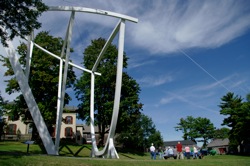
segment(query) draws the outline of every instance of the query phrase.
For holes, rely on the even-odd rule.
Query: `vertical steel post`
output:
[[[75,13],[76,12],[72,11],[66,36],[67,40],[66,41],[66,53],[64,69],[63,79],[62,81],[62,77],[60,76],[59,75],[59,83],[61,90],[60,88],[61,93],[58,92],[58,103],[57,114],[56,131],[56,137],[55,146],[57,151],[58,151],[60,142],[60,137],[61,129],[62,117],[64,102],[66,85],[68,68],[69,58],[70,50],[70,46],[72,35],[72,30],[74,21]],[[62,59],[60,61],[60,71],[62,68]],[[62,51],[63,54],[64,50],[64,48]],[[62,71],[61,70],[60,73],[61,74]],[[64,57],[60,57],[62,58]]]
[[[120,101],[121,91],[122,81],[123,63],[124,46],[125,32],[125,20],[122,19],[120,26],[119,36],[118,47],[118,56],[116,82],[115,95],[114,102],[112,119],[110,129],[110,133],[109,144],[108,157],[115,158],[119,158],[119,157],[116,151],[113,141],[118,118]]]
[[[28,81],[29,78],[30,70],[31,60],[32,56],[33,48],[34,45],[32,41],[33,41],[34,37],[34,32],[32,31],[28,39],[27,48],[28,46],[27,50],[26,59],[26,69],[25,73]]]

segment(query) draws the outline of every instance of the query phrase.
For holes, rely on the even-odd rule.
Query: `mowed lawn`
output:
[[[139,154],[135,153],[131,153],[118,152],[120,159],[113,159],[93,158],[89,157],[90,155],[90,146],[71,146],[63,147],[60,152],[60,156],[51,156],[42,154],[40,148],[36,145],[30,145],[29,150],[29,154],[27,154],[27,145],[19,142],[0,142],[0,166],[64,166],[117,166],[159,166],[167,165],[172,166],[230,166],[250,166],[250,157],[248,156],[224,155],[206,156],[202,159],[192,160],[194,159],[186,160],[188,159],[180,160],[169,159],[167,160],[151,160],[149,153],[143,153]]]

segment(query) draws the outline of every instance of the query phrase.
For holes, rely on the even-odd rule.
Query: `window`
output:
[[[71,116],[66,116],[65,121],[66,124],[73,124],[73,117]]]
[[[9,124],[7,128],[7,133],[5,134],[12,135],[16,135],[16,129],[17,125],[15,124]]]
[[[56,128],[57,127],[51,127],[49,130],[51,137],[55,137],[56,135],[55,136]]]
[[[87,138],[91,139],[91,134],[87,134]]]
[[[72,128],[70,127],[66,127],[65,130],[65,137],[69,137],[73,136]]]
[[[87,143],[91,143],[91,134],[87,134],[86,137],[86,139]]]

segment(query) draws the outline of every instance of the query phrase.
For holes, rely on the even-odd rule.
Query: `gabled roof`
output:
[[[183,146],[188,145],[195,145],[197,144],[193,141],[189,140],[178,140],[180,141],[176,140],[178,141],[166,141],[164,142],[164,146],[176,146],[178,143],[179,141]]]
[[[215,147],[228,146],[229,144],[229,139],[227,138],[223,139],[216,139],[211,142],[207,145],[208,149],[210,147]]]

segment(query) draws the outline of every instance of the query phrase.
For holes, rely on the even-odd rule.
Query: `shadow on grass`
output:
[[[64,144],[65,145],[61,145],[59,149],[60,156],[68,156],[70,155],[76,157],[82,157],[80,156],[79,155],[79,154],[84,148],[89,150],[90,152],[91,150],[91,148],[90,147],[85,145],[79,146],[76,147],[80,147],[75,153],[74,151],[76,150],[73,151],[68,145]],[[89,157],[89,155],[85,156],[81,156],[84,157]]]
[[[11,160],[13,158],[22,158],[24,156],[28,156],[31,154],[26,152],[20,151],[0,151],[0,160]],[[31,152],[34,153],[36,152]]]
[[[136,159],[132,157],[122,153],[123,154],[118,154],[125,157],[126,157],[130,159]]]
[[[138,157],[139,157],[139,158],[147,156],[147,154],[141,151],[135,149],[131,149],[125,148],[116,147],[117,151],[120,156],[123,156],[127,158],[128,159],[136,159],[137,161]]]

